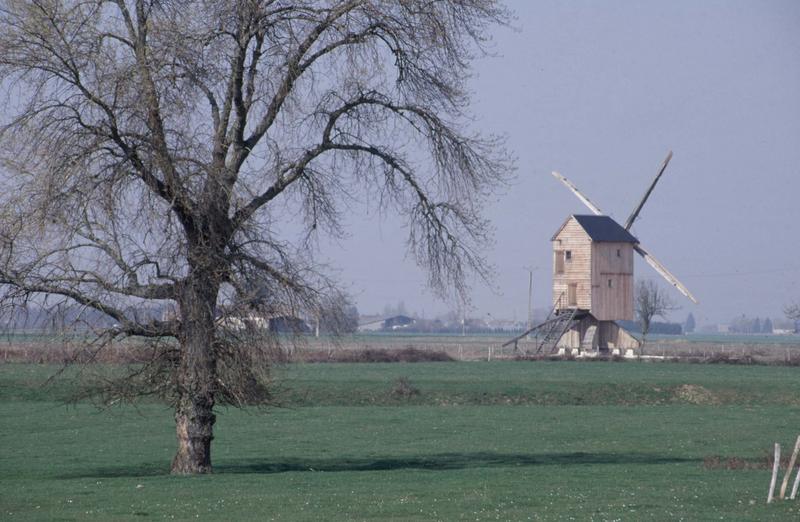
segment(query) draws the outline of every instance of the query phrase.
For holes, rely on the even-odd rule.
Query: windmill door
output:
[[[577,306],[577,283],[570,283],[568,286],[568,306]]]

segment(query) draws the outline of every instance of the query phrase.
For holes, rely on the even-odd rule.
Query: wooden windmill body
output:
[[[618,326],[615,321],[634,319],[633,287],[633,265],[634,247],[638,240],[608,216],[584,215],[571,215],[552,237],[553,251],[553,308],[556,315],[574,314],[574,322],[558,342],[559,347],[567,349],[600,350],[633,349],[638,347],[638,341]]]
[[[557,172],[552,174],[563,183],[591,210],[591,215],[570,215],[551,238],[553,249],[553,281],[552,312],[545,321],[506,343],[516,345],[522,338],[534,333],[537,340],[537,352],[546,351],[609,351],[614,352],[639,348],[639,341],[616,322],[634,320],[634,254],[638,254],[675,288],[693,302],[698,303],[687,288],[641,245],[639,240],[630,233],[630,229],[656,184],[665,170],[672,156],[670,151],[642,199],[623,225],[606,215],[568,180]]]

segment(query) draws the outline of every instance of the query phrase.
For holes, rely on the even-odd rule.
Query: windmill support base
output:
[[[600,321],[590,314],[586,314],[581,320],[575,322],[571,328],[566,332],[557,343],[558,353],[566,355],[588,355],[597,354],[620,355],[626,354],[632,350],[638,350],[640,343],[636,338],[614,321]]]

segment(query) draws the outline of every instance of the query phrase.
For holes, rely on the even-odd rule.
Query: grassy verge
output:
[[[117,408],[101,413],[85,403],[67,407],[49,399],[54,392],[37,387],[51,367],[24,365],[0,365],[0,470],[0,518],[15,520],[142,520],[146,519],[311,520],[797,520],[800,502],[764,505],[770,472],[762,469],[709,469],[702,464],[709,455],[761,459],[775,440],[789,446],[798,431],[797,372],[791,368],[595,363],[505,363],[304,365],[283,368],[280,378],[287,407],[268,412],[221,410],[218,417],[214,476],[182,478],[166,475],[174,444],[171,412],[159,403]],[[401,376],[420,393],[410,395],[393,393]],[[55,389],[67,394],[68,382]],[[527,398],[506,403],[508,397]]]

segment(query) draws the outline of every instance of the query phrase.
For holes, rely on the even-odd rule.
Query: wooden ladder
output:
[[[558,342],[571,327],[578,312],[578,308],[573,308],[565,310],[558,310],[564,293],[562,292],[558,299],[545,320],[545,321],[529,329],[517,336],[504,343],[501,347],[505,347],[513,344],[515,353],[518,349],[518,342],[529,334],[533,334],[538,343],[535,353],[541,353],[544,347],[550,345],[549,353],[554,353]]]
[[[557,343],[571,327],[577,313],[577,309],[573,308],[556,314],[552,319],[540,325],[543,336],[535,353],[540,353],[546,346],[550,345],[549,353],[555,352],[557,347]]]
[[[550,311],[545,319],[545,321],[532,327],[501,345],[502,348],[513,344],[515,353],[518,349],[518,342],[523,338],[533,333],[536,338],[538,339],[541,329],[554,320],[553,316],[560,305],[564,292],[562,292],[556,302],[556,303]]]

